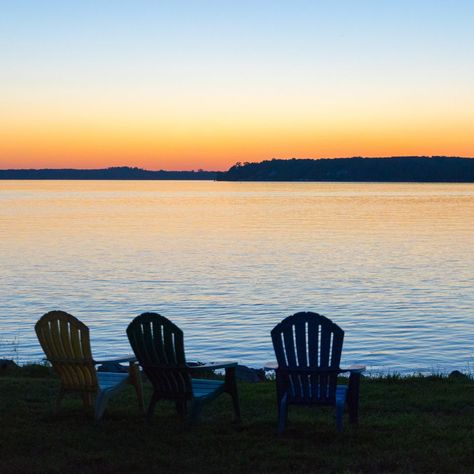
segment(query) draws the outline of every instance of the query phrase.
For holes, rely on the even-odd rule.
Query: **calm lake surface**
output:
[[[284,317],[306,309],[326,315],[346,331],[342,362],[367,364],[372,371],[394,372],[472,370],[474,363],[474,184],[296,183],[243,183],[167,181],[0,181],[0,355],[31,362],[43,358],[34,331],[34,322],[47,311],[60,308],[76,316],[90,326],[94,355],[98,358],[131,353],[124,330],[132,318],[145,311],[157,311],[184,329],[187,358],[207,361],[233,359],[256,368],[274,357],[269,331]]]

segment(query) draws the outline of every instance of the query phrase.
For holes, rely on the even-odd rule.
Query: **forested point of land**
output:
[[[361,157],[322,159],[274,159],[257,163],[238,163],[225,172],[217,174],[217,179],[224,181],[340,181],[413,182],[474,182],[474,158],[468,158],[437,156],[429,157],[408,156],[404,157],[366,158]]]
[[[24,179],[33,180],[37,179],[58,180],[213,180],[216,176],[216,172],[199,170],[200,171],[151,171],[133,167],[112,167],[104,169],[16,169],[0,170],[0,179]]]

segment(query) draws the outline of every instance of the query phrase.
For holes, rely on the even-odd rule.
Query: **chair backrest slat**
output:
[[[132,321],[126,330],[130,343],[139,362],[154,387],[155,392],[159,397],[171,399],[178,398],[192,398],[192,386],[191,379],[186,365],[184,349],[183,332],[174,324],[166,318],[156,313],[143,313]]]
[[[330,345],[332,333],[330,328],[325,325],[321,325],[321,340],[320,363],[320,368],[329,368],[330,353],[331,343]]]
[[[306,332],[306,320],[300,320],[295,322],[294,327],[295,333],[296,351],[298,362],[298,367],[308,367],[307,355]]]
[[[298,365],[297,362],[295,349],[294,336],[293,330],[295,329],[291,326],[283,333],[284,343],[284,348],[286,356],[288,362],[288,366],[292,367],[296,367]]]
[[[96,372],[90,346],[89,329],[75,317],[63,311],[51,311],[43,316],[35,325],[35,330],[41,345],[48,359],[59,376],[64,390],[91,391],[96,391],[98,387]]]
[[[335,400],[337,380],[337,373],[328,373],[327,370],[338,370],[340,362],[344,335],[344,331],[329,319],[316,313],[302,312],[286,318],[272,330],[271,335],[279,368],[276,375],[285,377],[290,397],[293,401],[304,403],[320,402],[325,403],[330,403]]]
[[[308,318],[307,322],[308,328],[308,336],[307,340],[308,348],[309,363],[309,367],[314,368],[319,368],[319,354],[320,346],[319,342],[320,334],[320,326],[318,322],[317,318]]]

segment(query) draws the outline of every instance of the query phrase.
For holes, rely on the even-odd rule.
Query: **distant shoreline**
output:
[[[394,183],[398,182],[419,183],[474,183],[474,158],[436,156],[430,157],[406,156],[404,157],[389,157],[371,158],[355,157],[351,158],[291,159],[275,159],[254,163],[238,163],[225,172],[200,170],[196,171],[152,171],[134,167],[114,167],[102,169],[6,169],[0,170],[0,180],[204,180],[254,182],[381,182]]]
[[[5,180],[212,180],[216,179],[217,172],[213,171],[167,171],[163,170],[157,171],[151,171],[138,168],[126,167],[113,167],[104,169],[16,169],[0,170],[0,179]]]

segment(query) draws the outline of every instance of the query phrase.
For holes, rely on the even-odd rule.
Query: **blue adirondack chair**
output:
[[[147,418],[151,420],[156,402],[161,399],[176,401],[177,413],[191,421],[195,421],[203,405],[212,400],[222,393],[227,393],[231,396],[236,419],[240,420],[240,411],[235,374],[236,362],[226,362],[192,366],[188,365],[185,358],[183,332],[174,324],[166,318],[156,313],[144,313],[133,320],[127,328],[127,334],[131,345],[139,363],[153,386],[153,392],[147,413]],[[191,374],[214,369],[225,369],[225,380],[217,380],[193,378]]]
[[[350,420],[353,424],[358,422],[358,413],[360,374],[365,370],[365,366],[355,365],[345,369],[340,368],[340,362],[344,335],[344,331],[329,319],[316,313],[308,312],[300,312],[283,320],[271,331],[271,335],[277,361],[273,363],[266,364],[265,369],[276,371],[276,380],[278,411],[278,433],[282,433],[285,427],[289,405],[328,405],[336,407],[336,419],[337,429],[340,433],[343,428],[343,421],[344,405],[348,404]],[[345,372],[350,372],[349,385],[337,385],[337,379],[338,375]]]

